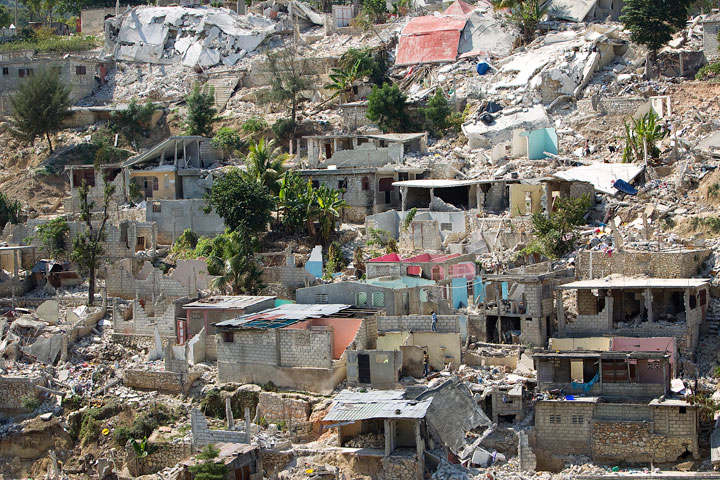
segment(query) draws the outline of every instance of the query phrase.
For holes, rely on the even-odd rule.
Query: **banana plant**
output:
[[[360,79],[360,70],[361,60],[359,59],[347,70],[343,69],[333,68],[329,77],[332,82],[324,87],[335,91],[331,98],[332,99],[341,96],[342,101],[348,101],[353,88],[356,81]]]

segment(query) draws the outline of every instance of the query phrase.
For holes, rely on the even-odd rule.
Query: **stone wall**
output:
[[[604,462],[644,463],[649,462],[675,462],[687,450],[693,452],[697,456],[697,449],[692,447],[697,444],[697,436],[679,435],[668,436],[654,432],[654,422],[634,421],[595,421],[591,439],[592,457],[595,461]]]
[[[610,256],[598,251],[583,250],[576,256],[576,276],[580,279],[600,279],[612,274],[622,274],[627,276],[644,275],[657,278],[690,278],[697,275],[703,263],[709,258],[711,251],[707,249],[660,252],[632,251],[624,250],[616,251]],[[592,277],[590,276],[591,264],[592,266]]]
[[[43,376],[27,377],[20,377],[4,376],[0,378],[0,411],[9,412],[25,412],[27,411],[23,405],[23,399],[28,397],[39,398],[39,390],[35,388],[35,385],[46,386],[46,382]]]
[[[293,458],[294,454],[294,450],[285,451],[270,449],[263,449],[260,454],[261,456],[263,468],[266,477],[270,477],[274,472],[278,472],[284,469]]]
[[[126,465],[129,472],[133,477],[152,474],[169,467],[173,467],[179,462],[192,454],[192,448],[191,444],[183,443],[163,443],[153,444],[155,451],[147,456],[142,458],[138,458],[129,440],[125,447],[126,457]]]
[[[387,480],[415,480],[418,478],[422,478],[422,472],[418,473],[419,469],[421,468],[421,464],[418,460],[416,455],[409,456],[396,456],[384,457],[382,460],[382,464],[383,468],[382,477]]]
[[[267,392],[260,392],[256,416],[258,418],[262,417],[269,423],[285,422],[287,431],[291,433],[294,442],[305,442],[313,440],[313,423],[309,420],[313,405],[318,400],[305,395]]]
[[[122,380],[124,385],[131,388],[169,393],[186,393],[194,381],[201,377],[201,372],[197,371],[190,371],[187,373],[182,373],[160,370],[151,370],[127,369],[123,371]]]

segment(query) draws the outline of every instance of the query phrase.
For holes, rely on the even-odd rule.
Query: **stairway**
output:
[[[211,75],[205,85],[208,86],[213,86],[214,90],[215,103],[215,107],[219,112],[223,110],[235,90],[240,79],[239,72],[223,72],[217,74]]]
[[[708,325],[708,331],[709,335],[716,336],[720,334],[720,300],[712,299],[710,303],[708,312],[706,318]]]

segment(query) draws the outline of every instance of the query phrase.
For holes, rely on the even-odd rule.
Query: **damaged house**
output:
[[[306,304],[341,303],[352,305],[359,308],[372,308],[383,309],[388,316],[407,315],[414,314],[427,315],[434,311],[439,314],[446,314],[451,313],[450,307],[447,301],[443,296],[442,289],[433,281],[415,277],[403,276],[399,277],[383,277],[361,281],[348,281],[319,285],[296,289],[296,299],[298,303]]]
[[[574,292],[577,300],[577,314],[574,319],[565,314],[558,318],[559,337],[587,337],[597,335],[640,337],[672,336],[677,339],[678,350],[684,357],[693,358],[701,330],[706,327],[705,319],[708,311],[709,285],[706,279],[639,278],[616,276],[611,276],[603,279],[576,281],[559,285],[556,289]]]
[[[354,308],[349,305],[326,303],[318,305],[285,304],[275,308],[257,313],[242,315],[237,318],[216,323],[218,378],[219,383],[250,383],[263,384],[270,382],[284,388],[328,394],[346,377],[346,349],[375,349],[377,329],[374,317],[377,310]]]
[[[356,392],[344,390],[335,397],[333,405],[327,415],[322,419],[325,424],[324,428],[337,428],[338,447],[353,448],[354,453],[366,466],[368,472],[383,471],[388,478],[403,480],[419,480],[424,478],[425,462],[425,451],[428,440],[428,431],[426,421],[427,412],[433,400],[406,400],[402,391],[371,392]]]
[[[668,355],[662,352],[567,352],[563,353],[541,353],[534,355],[537,372],[539,394],[535,406],[534,452],[538,461],[538,468],[545,468],[553,455],[587,455],[597,462],[656,463],[677,461],[690,455],[699,459],[698,434],[698,406],[671,395],[671,371]]]
[[[555,326],[557,317],[553,290],[559,282],[570,277],[572,271],[566,270],[550,271],[548,263],[523,267],[498,274],[483,274],[474,284],[475,302],[481,315],[485,319],[479,323],[485,328],[485,341],[493,343],[519,343],[533,345],[539,347],[544,346],[556,330]]]
[[[394,182],[411,178],[423,178],[429,170],[425,167],[409,165],[405,161],[405,155],[410,154],[423,155],[427,153],[427,133],[410,133],[405,134],[350,135],[313,136],[302,137],[307,146],[307,160],[302,163],[308,167],[298,171],[303,178],[312,182],[315,187],[322,185],[341,190],[343,198],[348,205],[343,209],[344,221],[359,223],[364,223],[366,215],[387,210],[399,206],[398,190],[393,186]]]

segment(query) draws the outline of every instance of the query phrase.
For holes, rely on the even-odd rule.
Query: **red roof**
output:
[[[443,15],[449,15],[464,16],[474,11],[474,7],[466,3],[461,0],[457,0],[447,8],[443,13]]]
[[[399,40],[396,59],[396,65],[400,66],[427,63],[432,63],[451,62],[455,61],[458,53],[458,46],[461,32],[457,30],[453,31],[439,31],[424,35],[405,36],[401,36]]]
[[[401,33],[402,36],[427,34],[433,32],[454,30],[461,31],[465,26],[466,20],[462,18],[452,17],[420,16],[410,20]]]
[[[370,262],[399,262],[402,260],[400,256],[396,253],[391,253],[382,256],[371,259]]]
[[[466,22],[465,18],[453,16],[440,17],[432,16],[414,17],[404,28],[400,37],[397,50],[396,65],[409,65],[425,63],[453,62],[457,58],[458,48],[461,32],[465,27]]]

